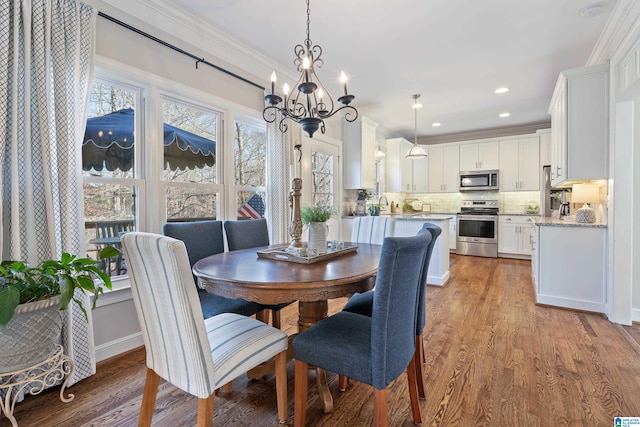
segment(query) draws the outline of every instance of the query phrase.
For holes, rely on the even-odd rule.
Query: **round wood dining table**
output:
[[[263,304],[275,304],[299,301],[298,331],[302,332],[327,316],[329,299],[343,297],[354,293],[367,291],[374,286],[382,245],[358,243],[357,251],[344,254],[327,260],[309,264],[294,263],[289,261],[259,258],[256,251],[287,247],[278,245],[227,252],[207,257],[197,262],[193,268],[193,272],[198,279],[199,286],[211,293],[230,298],[239,298]],[[333,407],[333,401],[327,386],[324,371],[317,369],[317,379],[325,404],[325,412],[330,412]]]

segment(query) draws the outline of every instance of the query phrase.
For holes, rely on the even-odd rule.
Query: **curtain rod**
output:
[[[173,50],[196,60],[196,69],[198,68],[198,64],[201,63],[208,65],[213,68],[262,90],[265,91],[264,87],[256,83],[241,76],[205,60],[176,46],[162,40],[137,28],[123,22],[102,12],[98,12],[98,16],[106,19],[123,27],[158,43]]]

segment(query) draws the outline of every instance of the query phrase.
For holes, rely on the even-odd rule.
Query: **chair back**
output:
[[[268,231],[267,219],[261,218],[253,220],[228,220],[224,222],[224,227],[227,239],[228,249],[231,251],[263,246],[268,246],[270,243]]]
[[[122,236],[122,243],[125,255],[128,260],[132,294],[146,349],[146,365],[161,377],[181,389],[200,398],[207,398],[214,392],[215,380],[213,360],[198,296],[191,271],[186,248],[184,242],[168,237],[149,233],[133,232]]]
[[[100,221],[96,222],[96,237],[101,238],[120,237],[124,233],[133,231],[133,227],[134,223],[133,220],[115,220],[113,221]]]
[[[431,233],[432,239],[428,246],[424,266],[420,283],[421,283],[421,288],[419,292],[419,297],[417,301],[418,305],[418,316],[416,326],[416,335],[421,335],[426,323],[426,294],[428,274],[428,270],[432,253],[436,242],[442,231],[440,227],[432,223],[426,222],[418,233],[418,235],[425,233]]]
[[[371,321],[371,339],[372,387],[382,390],[405,370],[415,351],[415,334],[417,318],[417,302],[427,248],[432,239],[430,232],[410,237],[389,237],[384,239],[376,280]]]
[[[357,217],[353,219],[353,224],[351,240],[353,242],[377,244],[382,244],[385,237],[390,237],[393,233],[395,220],[391,218],[376,216],[367,216],[363,217]]]
[[[224,242],[222,226],[222,221],[212,220],[204,220],[206,221],[183,222],[172,222],[163,224],[163,235],[171,237],[183,241],[186,247],[189,259],[189,265],[192,267],[198,261],[208,256],[224,252]]]

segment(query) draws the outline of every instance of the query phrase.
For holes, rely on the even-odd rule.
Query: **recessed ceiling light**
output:
[[[433,123],[432,124],[433,127],[437,127],[441,126],[441,123],[437,122]]]
[[[501,118],[505,118],[510,116],[510,113],[506,112],[499,114],[500,119]]]
[[[602,3],[596,3],[591,5],[587,6],[580,10],[580,16],[585,19],[593,18],[594,17],[598,16],[603,12],[604,6]]]
[[[501,87],[495,90],[496,95],[497,94],[501,94],[505,93],[509,91],[509,88],[505,87]]]

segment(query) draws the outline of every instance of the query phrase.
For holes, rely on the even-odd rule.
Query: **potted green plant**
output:
[[[76,289],[93,295],[93,307],[104,288],[111,289],[111,278],[99,268],[99,261],[88,258],[83,258],[64,252],[59,260],[45,260],[35,268],[22,261],[3,261],[0,265],[0,372],[12,372],[35,364],[48,358],[52,353],[59,342],[62,324],[61,311],[65,310],[72,300],[79,306],[87,319],[87,314],[82,300],[74,296]],[[119,251],[112,247],[106,247],[99,253],[99,259],[110,258],[118,255]]]
[[[336,213],[332,206],[317,204],[313,206],[303,206],[301,209],[301,219],[303,224],[309,228],[308,249],[315,249],[319,255],[327,252],[327,241],[328,227],[325,223]]]

